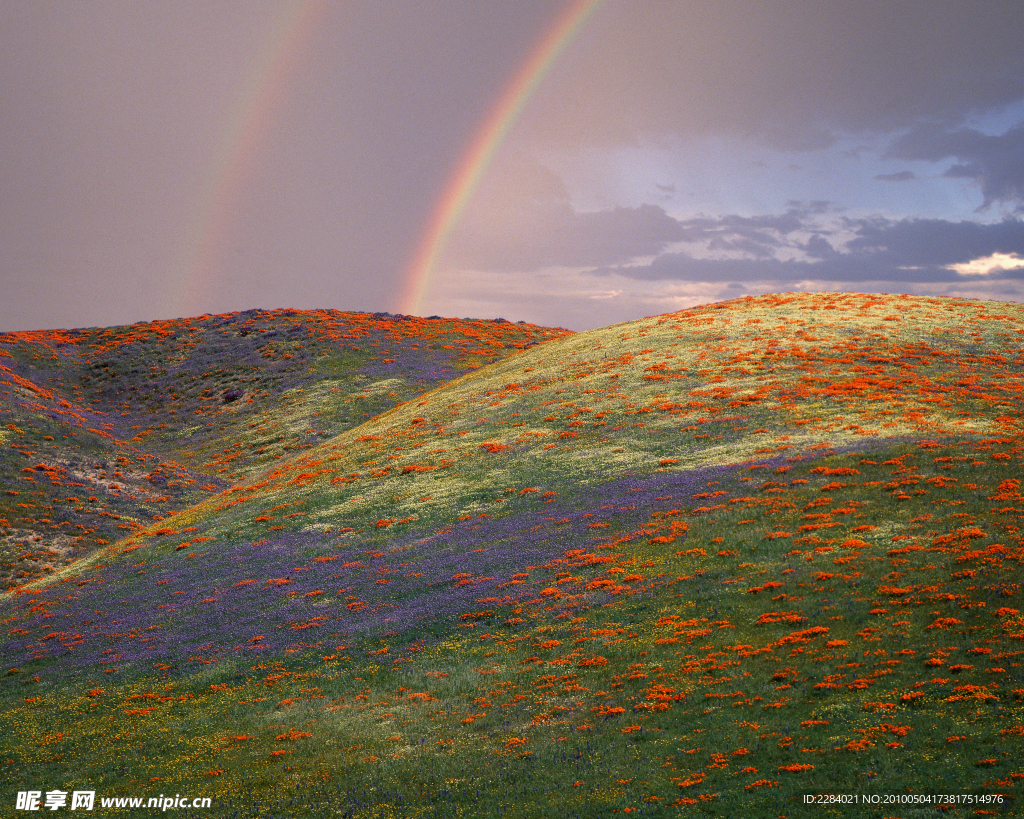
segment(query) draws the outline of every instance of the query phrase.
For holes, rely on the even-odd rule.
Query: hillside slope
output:
[[[16,737],[12,771],[47,769],[64,785],[98,780],[117,793],[144,776],[215,792],[226,815],[271,816],[289,799],[290,813],[367,815],[386,803],[401,815],[431,815],[443,806],[484,815],[609,815],[629,809],[648,815],[848,815],[843,804],[804,805],[806,792],[930,792],[938,780],[953,792],[1002,794],[983,803],[998,814],[1014,810],[1022,736],[1020,536],[1024,308],[1018,305],[883,296],[806,294],[741,299],[559,338],[508,356],[244,479],[201,503],[134,533],[54,582],[7,596],[0,647],[15,669],[4,729]],[[116,763],[126,744],[148,752],[145,765]],[[75,769],[84,741],[96,746],[92,767]],[[116,724],[120,751],[104,739]],[[37,748],[33,735],[61,736]]]
[[[190,505],[279,459],[330,438],[415,395],[506,354],[566,332],[522,324],[320,311],[257,311],[109,328],[0,334],[0,589],[52,572],[135,529]]]

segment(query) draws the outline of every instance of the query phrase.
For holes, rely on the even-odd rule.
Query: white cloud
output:
[[[1024,259],[1016,254],[994,253],[988,256],[974,259],[965,263],[948,265],[947,269],[953,270],[963,276],[986,275],[997,270],[1010,270],[1024,267]]]

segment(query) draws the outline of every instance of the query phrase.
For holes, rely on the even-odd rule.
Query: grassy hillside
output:
[[[948,793],[985,799],[953,806],[943,815],[1012,815],[1019,810],[1022,748],[1021,485],[1024,309],[1020,305],[829,293],[743,299],[552,339],[463,376],[292,456],[237,470],[238,481],[209,498],[134,532],[57,579],[9,594],[1,605],[5,756],[11,794],[35,781],[110,796],[176,794],[214,797],[214,816],[478,816],[915,816],[932,804],[862,802],[866,795]],[[805,804],[805,794],[856,794],[860,804]]]
[[[567,332],[521,324],[318,311],[256,311],[99,329],[0,334],[0,580],[0,590],[48,574],[141,527],[191,505],[278,460],[350,429],[404,400],[523,347]]]

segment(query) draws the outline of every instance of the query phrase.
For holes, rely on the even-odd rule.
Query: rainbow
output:
[[[481,127],[440,197],[406,274],[400,304],[400,313],[419,314],[432,275],[444,251],[451,234],[494,157],[531,98],[556,61],[576,37],[604,0],[575,0],[546,32],[525,63],[518,71]]]
[[[287,89],[290,74],[301,59],[313,32],[329,5],[329,0],[296,0],[279,6],[235,105],[229,111],[219,144],[209,168],[202,178],[207,180],[198,193],[191,209],[181,248],[173,264],[166,287],[165,302],[171,305],[175,315],[192,315],[200,310],[203,294],[199,288],[216,278],[219,258],[227,246],[244,187],[271,131],[272,119]]]

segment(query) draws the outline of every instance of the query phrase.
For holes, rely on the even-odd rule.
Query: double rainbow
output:
[[[210,181],[201,192],[184,235],[183,247],[172,269],[167,290],[176,315],[191,315],[201,310],[202,287],[217,277],[218,258],[227,246],[244,187],[271,130],[269,125],[287,89],[290,73],[303,55],[313,30],[330,6],[329,0],[297,0],[280,11],[233,111],[210,169],[204,178]],[[543,79],[604,0],[574,0],[546,31],[483,123],[440,197],[403,279],[400,301],[400,312],[418,314],[432,276],[454,228],[495,155]]]

